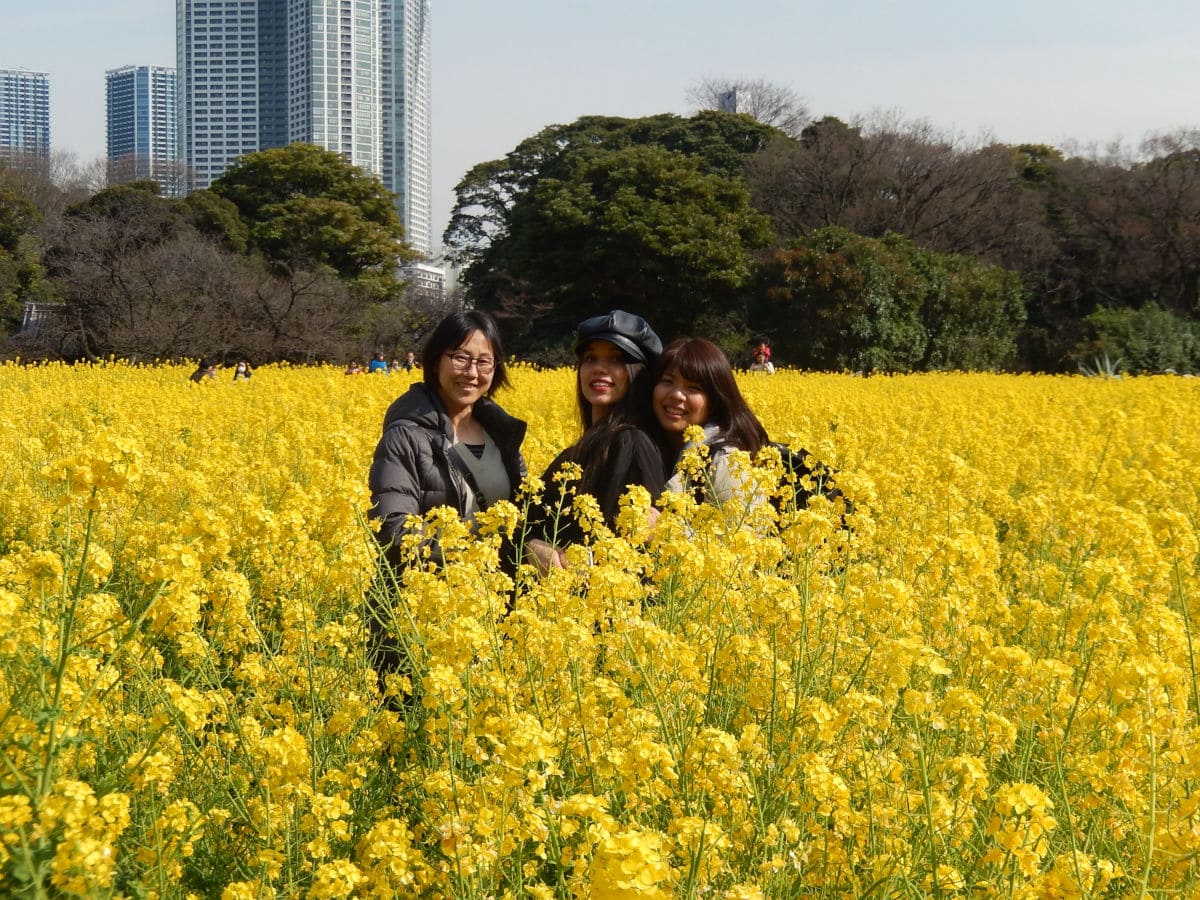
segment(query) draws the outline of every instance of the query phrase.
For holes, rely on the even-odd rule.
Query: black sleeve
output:
[[[544,486],[542,496],[531,499],[526,518],[526,535],[561,546],[571,542],[563,537],[567,524],[557,510],[562,500],[562,485],[554,479],[570,458],[570,448],[562,451],[551,463],[542,475]],[[566,518],[570,518],[568,509]]]
[[[418,473],[420,451],[418,437],[414,429],[394,426],[386,430],[376,448],[369,476],[372,503],[371,518],[378,519],[381,524],[376,538],[393,563],[398,557],[397,543],[404,532],[404,520],[411,514],[422,515],[422,487]]]
[[[666,479],[661,453],[652,439],[641,429],[629,428],[619,431],[614,435],[603,480],[598,483],[597,499],[601,506],[606,522],[610,528],[614,527],[619,509],[619,500],[631,485],[638,485],[647,489],[653,502],[657,500],[665,487]]]

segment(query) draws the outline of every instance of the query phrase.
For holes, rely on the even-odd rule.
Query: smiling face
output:
[[[580,352],[578,368],[579,385],[584,400],[591,405],[593,423],[600,421],[627,395],[630,384],[628,357],[615,345],[605,340],[593,340],[584,345]]]
[[[708,397],[702,386],[683,377],[677,369],[671,368],[663,373],[653,388],[652,399],[653,411],[658,422],[673,443],[682,448],[684,431],[691,425],[704,425],[708,420],[709,406]]]
[[[478,359],[494,360],[493,348],[484,333],[477,330],[470,333],[462,344],[443,353],[438,362],[438,394],[448,413],[454,417],[470,409],[476,401],[484,397],[491,386],[494,370],[490,368],[486,374],[480,372],[478,365],[473,363],[464,371],[457,370],[451,354],[463,354]]]

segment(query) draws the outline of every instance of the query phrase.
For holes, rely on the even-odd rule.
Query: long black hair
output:
[[[425,343],[422,354],[423,382],[435,391],[439,383],[439,364],[444,353],[452,352],[463,344],[476,331],[481,332],[489,343],[494,361],[491,384],[485,394],[489,397],[498,389],[509,385],[505,363],[503,345],[498,324],[489,313],[479,310],[464,310],[450,315],[443,319]]]

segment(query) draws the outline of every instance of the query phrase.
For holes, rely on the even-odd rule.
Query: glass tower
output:
[[[44,167],[48,165],[50,150],[49,74],[18,69],[0,69],[0,158],[7,162]]]
[[[431,255],[433,244],[432,193],[431,50],[429,0],[380,0],[383,4],[383,156],[382,179],[385,185],[396,194],[408,241],[417,250],[427,256]]]
[[[341,154],[351,163],[375,174],[398,196],[397,204],[410,244],[425,255],[432,251],[428,0],[177,0],[177,38],[180,143],[192,190],[208,186],[240,155],[297,141],[309,142]]]
[[[182,193],[179,177],[176,75],[174,69],[154,66],[127,66],[106,71],[107,160],[110,183],[122,183],[137,180],[155,180],[161,185],[165,196],[177,196]]]

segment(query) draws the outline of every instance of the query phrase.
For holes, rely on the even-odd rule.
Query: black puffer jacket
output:
[[[420,515],[439,505],[450,506],[465,515],[467,494],[470,490],[457,467],[448,460],[454,438],[451,422],[435,391],[423,383],[417,383],[390,405],[384,419],[382,436],[376,448],[369,476],[372,499],[371,518],[380,520],[381,524],[377,537],[389,560],[394,563],[398,561],[393,549],[403,531],[404,519],[411,514]],[[513,490],[517,488],[526,473],[526,466],[520,450],[526,431],[526,423],[509,415],[492,400],[485,398],[475,403],[472,414],[498,446]]]

